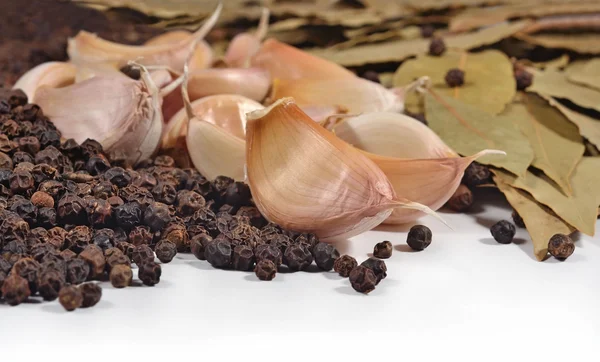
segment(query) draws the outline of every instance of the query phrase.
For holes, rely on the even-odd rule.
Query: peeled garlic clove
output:
[[[378,166],[388,178],[393,187],[396,194],[424,205],[433,210],[437,210],[447,202],[459,186],[465,170],[470,163],[482,156],[489,154],[505,154],[504,152],[491,150],[484,150],[473,156],[425,159],[404,159],[394,158],[365,153],[364,154]],[[395,209],[392,213],[383,223],[388,224],[402,224],[414,221],[426,214],[417,210]]]
[[[248,115],[246,157],[248,181],[257,207],[268,220],[291,230],[313,232],[323,239],[351,237],[374,227],[386,219],[395,207],[412,208],[432,212],[426,207],[407,200],[398,198],[384,173],[371,161],[359,151],[336,137],[313,121],[289,97],[279,100],[266,109],[253,112]]]
[[[69,39],[67,51],[72,62],[77,64],[94,63],[107,63],[118,69],[129,61],[137,61],[145,65],[160,65],[181,71],[186,60],[195,42],[205,37],[215,24],[221,12],[222,6],[220,3],[215,11],[199,30],[187,39],[183,39],[176,43],[153,45],[132,46],[111,42],[100,38],[93,34],[81,30],[76,37]],[[192,68],[208,68],[212,62],[212,50],[203,45],[195,48],[193,60],[187,64]]]
[[[185,30],[173,30],[175,31],[170,31],[163,34],[158,35],[148,40],[144,44],[148,46],[166,45],[170,45],[186,40],[188,40],[193,37],[193,33]]]
[[[431,129],[415,119],[403,114],[388,112],[373,112],[345,119],[334,126],[333,131],[337,137],[360,149],[377,155],[390,157],[415,159],[422,158],[434,158],[457,157],[457,153],[444,143]]]
[[[20,77],[12,89],[21,89],[27,96],[30,102],[34,102],[36,91],[40,88],[44,86],[52,88],[61,88],[73,84],[75,81],[76,73],[77,69],[73,64],[64,62],[45,62],[33,68]]]
[[[143,72],[141,82],[119,76],[109,76],[95,77],[67,87],[55,89],[44,87],[36,92],[36,102],[62,133],[65,138],[72,138],[79,142],[89,138],[97,139],[108,153],[120,153],[126,155],[129,161],[134,163],[141,159],[151,157],[159,144],[163,124],[160,106],[161,101],[159,91],[147,72]]]
[[[343,78],[355,78],[355,74],[344,68],[336,64],[310,54],[294,47],[278,41],[274,39],[267,39],[250,61],[250,66],[262,68],[268,70],[274,79],[288,80],[313,79],[329,80]]]
[[[238,94],[256,101],[263,101],[269,90],[271,83],[271,79],[268,72],[259,68],[216,68],[214,69],[200,70],[192,72],[190,76],[188,91],[192,100],[216,94]]]
[[[269,20],[269,13],[268,9],[264,8],[259,23],[259,25],[255,34],[247,33],[242,33],[235,36],[230,43],[224,57],[225,63],[232,67],[246,67],[249,65],[250,59],[253,55],[257,53],[268,30]]]

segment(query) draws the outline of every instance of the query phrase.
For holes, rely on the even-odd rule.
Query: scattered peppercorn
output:
[[[228,240],[223,239],[219,240],[214,240],[206,245],[204,253],[206,259],[210,264],[216,268],[228,268],[231,262],[232,248],[231,244]]]
[[[506,220],[501,220],[495,224],[489,229],[494,239],[499,243],[503,244],[507,244],[511,243],[514,237],[516,232],[516,228],[513,224]]]
[[[374,290],[379,281],[372,269],[370,269],[362,265],[354,268],[352,270],[349,274],[349,278],[352,288],[358,292],[362,293],[367,294]]]
[[[431,41],[429,47],[429,54],[433,56],[441,56],[446,50],[446,46],[444,40],[441,38],[434,37]]]
[[[138,277],[144,285],[153,286],[159,283],[162,271],[161,266],[153,261],[147,261],[139,265]]]
[[[384,242],[377,243],[374,247],[373,255],[378,258],[382,259],[386,259],[391,257],[393,248],[392,249],[392,245],[390,241],[382,241]]]
[[[90,267],[88,263],[82,259],[75,258],[67,262],[67,282],[71,284],[78,284],[82,283],[87,280],[90,273]]]
[[[142,244],[134,247],[132,254],[132,260],[138,267],[142,264],[148,261],[153,261],[154,259],[154,253],[152,249],[147,245],[146,244]]]
[[[422,251],[429,246],[432,240],[432,234],[431,230],[427,227],[423,225],[416,225],[411,228],[407,236],[407,243],[411,249],[418,251]]]
[[[28,280],[15,273],[12,273],[3,280],[1,291],[2,296],[7,303],[12,306],[15,306],[24,302],[28,299],[31,294],[28,284]]]
[[[329,271],[333,269],[334,262],[340,255],[333,245],[322,242],[315,245],[312,251],[316,265],[321,269],[325,271]]]
[[[110,281],[114,288],[123,288],[130,285],[132,281],[133,275],[132,269],[129,265],[123,264],[118,264],[111,268],[109,276]]]
[[[97,304],[100,300],[102,296],[102,291],[101,287],[97,284],[92,282],[88,282],[80,285],[78,287],[82,295],[83,299],[81,304],[81,308],[85,308],[92,307]]]
[[[293,271],[300,271],[306,269],[313,261],[313,257],[307,246],[301,243],[296,243],[290,245],[287,247],[283,256],[284,263]]]
[[[334,262],[334,271],[338,273],[341,277],[348,277],[351,271],[358,266],[358,264],[355,258],[351,256],[347,255],[343,255]]]
[[[275,278],[276,274],[277,266],[272,261],[267,259],[259,260],[256,265],[254,270],[257,277],[261,280],[265,281],[269,281]]]
[[[191,240],[191,251],[194,256],[200,260],[206,260],[205,251],[206,246],[214,240],[207,233],[201,233],[194,236]]]
[[[254,266],[255,259],[254,257],[254,253],[251,247],[246,245],[237,245],[233,251],[233,256],[232,265],[233,269],[243,271],[247,271],[251,270]]]
[[[82,306],[83,300],[83,295],[80,289],[72,285],[68,285],[70,286],[65,286],[60,289],[58,297],[60,303],[66,311],[72,311]]]
[[[79,254],[79,258],[87,262],[90,268],[90,272],[89,276],[92,278],[97,278],[103,274],[105,269],[106,262],[103,250],[96,245],[92,244],[87,246],[86,246],[84,250]]]
[[[565,260],[571,255],[572,255],[575,249],[575,245],[572,239],[568,235],[562,234],[554,234],[550,239],[548,245],[548,249],[549,253],[557,259],[561,260]]]
[[[374,258],[369,258],[359,265],[372,270],[375,275],[376,279],[376,284],[387,277],[387,267],[384,261],[380,259]]]
[[[177,253],[177,248],[175,244],[167,240],[162,240],[156,245],[155,249],[156,257],[163,263],[167,263],[171,262]]]
[[[464,71],[461,70],[457,68],[453,68],[453,69],[448,70],[444,78],[447,85],[452,88],[462,86],[464,83],[464,79],[465,75]]]
[[[520,68],[519,68],[515,70],[514,75],[516,82],[517,91],[518,90],[524,90],[530,86],[532,86],[531,85],[533,81],[533,74],[532,74],[524,69]]]
[[[477,186],[491,182],[491,175],[488,167],[476,162],[472,162],[466,169],[463,178],[461,182],[472,188]]]
[[[472,206],[473,202],[473,195],[471,191],[466,185],[460,184],[458,188],[447,202],[447,206],[451,209],[458,212],[463,212],[467,210]]]

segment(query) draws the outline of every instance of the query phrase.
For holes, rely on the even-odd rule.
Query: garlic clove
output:
[[[250,66],[257,67],[268,70],[274,79],[287,80],[312,79],[320,79],[324,80],[344,78],[355,78],[355,74],[345,68],[321,58],[312,55],[299,49],[273,39],[267,39],[250,61]]]
[[[469,164],[478,158],[488,154],[505,154],[504,152],[492,150],[484,150],[472,156],[424,159],[403,159],[381,156],[364,152],[364,154],[378,166],[390,180],[396,194],[424,205],[436,211],[448,201],[459,186],[465,170]],[[426,214],[417,210],[395,209],[392,213],[383,223],[388,224],[401,224],[412,222]]]
[[[89,138],[97,139],[108,153],[123,153],[131,163],[135,163],[141,159],[151,157],[160,142],[163,124],[160,106],[161,99],[159,91],[147,71],[143,70],[141,82],[121,76],[99,76],[63,88],[53,89],[49,87],[42,87],[36,93],[36,102],[62,133],[65,138],[73,138],[80,143]]]
[[[396,207],[415,209],[434,213],[425,206],[397,197],[390,182],[382,171],[370,160],[359,151],[333,135],[311,119],[289,98],[284,98],[265,109],[248,114],[246,152],[247,178],[257,207],[268,220],[291,230],[314,232],[323,240],[351,237],[374,227],[386,219]]]
[[[222,8],[220,3],[215,11],[200,28],[189,39],[183,39],[176,43],[153,45],[131,46],[112,42],[102,39],[93,34],[83,31],[73,38],[69,39],[67,51],[72,62],[76,64],[95,63],[107,63],[118,69],[129,61],[138,61],[145,65],[159,65],[169,67],[176,70],[181,70],[195,42],[203,39],[216,23]],[[192,60],[188,63],[191,69],[200,68],[208,68],[212,63],[212,50],[204,46],[196,46]]]
[[[300,108],[312,119],[316,122],[322,125],[326,125],[330,124],[329,120],[335,116],[339,116],[343,114],[347,113],[347,109],[337,106],[304,106]],[[335,124],[337,122],[332,121],[331,124]]]
[[[128,77],[117,69],[107,64],[103,63],[89,63],[87,64],[81,64],[77,66],[75,81],[77,83],[99,76],[125,77]]]
[[[34,102],[36,91],[40,88],[44,86],[52,88],[61,88],[75,83],[76,73],[77,69],[73,64],[64,62],[45,62],[33,68],[20,77],[18,81],[14,85],[13,89],[21,89],[27,96],[30,102]]]
[[[243,68],[249,66],[250,58],[257,53],[260,48],[262,41],[267,34],[269,22],[269,10],[265,8],[263,9],[257,30],[255,34],[243,33],[236,35],[231,41],[227,49],[224,59],[225,63],[232,67],[238,67]]]
[[[444,143],[439,136],[428,127],[413,118],[403,114],[388,112],[373,112],[345,119],[334,126],[333,131],[337,137],[362,150],[381,156],[415,159],[457,157],[457,153]]]
[[[171,45],[182,41],[187,40],[193,37],[193,33],[185,30],[173,30],[175,31],[170,31],[156,36],[150,39],[143,44],[149,46],[166,45]]]

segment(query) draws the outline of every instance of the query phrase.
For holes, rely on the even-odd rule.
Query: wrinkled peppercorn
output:
[[[148,261],[153,261],[154,259],[154,253],[150,247],[147,245],[144,244],[140,245],[134,247],[132,254],[132,259],[134,263],[138,265],[138,267],[142,264]]]
[[[84,200],[78,196],[72,193],[68,193],[59,199],[57,210],[57,216],[63,223],[68,224],[83,224],[85,220],[86,216],[86,212],[85,208],[86,204]]]
[[[26,170],[16,168],[9,177],[9,183],[11,191],[15,194],[22,194],[30,190],[32,190],[35,185],[35,182],[30,172]]]
[[[88,220],[90,224],[95,227],[99,227],[106,226],[110,225],[112,221],[112,214],[113,210],[111,206],[108,201],[101,199],[93,199],[93,201],[88,202],[86,208]]]
[[[515,70],[514,75],[516,82],[517,91],[518,90],[524,90],[530,86],[532,86],[531,85],[533,81],[533,74],[525,70],[525,69],[520,68]]]
[[[251,247],[246,245],[237,245],[233,251],[233,260],[232,265],[235,270],[246,271],[252,270],[254,266],[255,259],[254,257],[254,253]]]
[[[391,257],[393,248],[392,249],[392,245],[390,241],[382,241],[384,242],[377,243],[374,247],[373,255],[378,258],[382,259],[386,259],[390,257]]]
[[[441,56],[446,50],[446,46],[444,40],[441,38],[432,38],[432,39],[429,45],[429,54],[435,56]]]
[[[548,245],[548,250],[551,255],[560,260],[564,260],[574,253],[575,245],[573,241],[568,235],[560,234],[554,234],[550,239]]]
[[[130,229],[137,225],[141,224],[142,216],[142,210],[140,206],[137,202],[129,202],[122,205],[118,206],[114,208],[113,212],[117,225],[126,229]]]
[[[14,264],[10,274],[17,274],[27,280],[29,288],[32,294],[37,293],[38,281],[41,270],[41,265],[36,261],[32,258],[27,257],[20,259]]]
[[[448,200],[446,205],[451,209],[458,212],[463,212],[467,210],[472,206],[473,202],[473,196],[471,190],[465,185],[461,184],[457,189],[449,200]]]
[[[54,300],[58,297],[60,289],[61,289],[65,282],[64,277],[59,271],[51,269],[49,270],[45,269],[40,274],[38,282],[38,291],[45,301],[50,301]]]
[[[181,223],[175,221],[168,224],[162,233],[162,238],[172,242],[177,246],[178,251],[182,252],[186,252],[189,250],[190,246],[189,236],[186,229],[185,225]]]
[[[427,227],[423,225],[414,225],[409,231],[407,238],[407,243],[411,249],[418,251],[422,251],[430,245],[432,240],[432,234],[431,230]]]
[[[111,284],[116,288],[123,288],[130,285],[132,281],[133,277],[133,273],[131,268],[129,265],[121,264],[113,266],[110,272],[109,277]]]
[[[190,241],[191,245],[191,252],[197,259],[202,260],[206,260],[205,249],[208,244],[213,241],[212,237],[206,233],[202,233],[194,236]]]
[[[70,286],[65,286],[60,289],[58,298],[60,303],[66,311],[72,311],[82,306],[83,300],[83,295],[80,289],[72,285],[68,285]]]
[[[18,198],[20,199],[15,200],[9,209],[14,212],[18,215],[24,220],[31,225],[35,224],[37,220],[38,210],[36,206],[34,206],[32,202],[28,200],[23,198]]]
[[[106,157],[100,154],[95,154],[89,158],[86,164],[86,169],[90,175],[97,175],[101,174],[110,168],[110,164]]]
[[[516,232],[516,228],[513,224],[506,220],[501,220],[495,224],[489,229],[494,239],[499,243],[503,244],[507,244],[511,243],[514,237]]]
[[[129,242],[136,246],[143,244],[151,244],[152,242],[153,236],[150,230],[147,226],[135,226],[130,232],[128,236]]]
[[[326,243],[320,242],[314,246],[313,250],[312,250],[315,262],[319,268],[325,271],[329,271],[332,270],[335,261],[340,255],[333,245],[328,244]]]
[[[5,278],[2,284],[1,291],[2,296],[7,303],[12,306],[18,305],[24,302],[28,299],[31,294],[28,284],[27,280],[19,275],[14,273],[12,273]]]
[[[153,196],[155,200],[168,205],[173,205],[177,197],[177,192],[174,186],[168,183],[162,182],[158,182],[156,186],[151,191]]]
[[[81,308],[86,308],[95,306],[100,300],[102,296],[102,291],[101,287],[97,284],[92,282],[87,282],[89,283],[84,283],[78,286],[79,289],[83,297],[83,300],[81,304]]]
[[[449,87],[458,87],[463,85],[464,84],[465,72],[457,68],[453,68],[453,69],[448,70],[444,78],[446,83]]]
[[[361,265],[354,268],[349,274],[349,278],[352,288],[358,292],[362,293],[367,294],[374,290],[379,281],[376,276],[373,270]]]
[[[476,162],[472,162],[465,171],[462,182],[471,188],[474,187],[491,182],[490,176],[491,176],[490,172],[488,167]]]
[[[86,226],[77,226],[70,230],[66,235],[64,241],[64,247],[70,249],[74,252],[79,253],[86,247],[91,243],[92,236],[90,228]]]
[[[277,246],[269,244],[263,244],[257,246],[255,250],[255,256],[257,261],[265,260],[269,260],[273,262],[276,266],[280,266],[282,264],[283,254],[281,250]]]
[[[176,211],[180,216],[184,216],[191,215],[198,210],[204,207],[206,202],[204,198],[198,193],[193,191],[187,190],[180,190],[177,196],[176,203]]]
[[[90,278],[97,278],[103,274],[105,267],[106,262],[103,250],[96,245],[92,244],[87,246],[86,246],[84,250],[79,254],[79,258],[87,262],[90,267]]]
[[[144,285],[153,286],[159,283],[162,271],[161,266],[153,261],[147,261],[140,265],[138,272],[138,277]]]
[[[90,267],[88,263],[82,259],[74,258],[76,259],[69,260],[67,264],[67,282],[71,284],[78,284],[82,283],[86,281],[90,272]]]
[[[305,270],[313,261],[313,257],[307,246],[302,244],[297,243],[288,246],[285,251],[283,258],[284,262],[291,270],[298,271]]]
[[[422,37],[424,38],[428,38],[432,37],[435,31],[435,29],[432,25],[428,24],[427,24],[420,26],[420,32]]]
[[[167,263],[171,262],[177,253],[177,249],[175,244],[167,240],[162,240],[157,244],[155,249],[156,257],[163,263]]]
[[[154,202],[147,207],[144,213],[144,224],[150,227],[151,231],[157,231],[163,229],[171,220],[171,215],[170,217],[168,206],[162,203],[158,202]]]
[[[257,262],[254,270],[257,277],[261,280],[266,281],[270,281],[276,277],[277,266],[272,261],[267,259],[264,259]]]
[[[45,207],[48,208],[53,208],[54,206],[54,199],[48,193],[40,191],[36,191],[31,197],[31,202],[36,206],[39,208]]]
[[[343,255],[334,262],[334,271],[338,273],[341,277],[348,277],[351,271],[358,266],[358,264],[355,258],[351,256],[347,255]]]
[[[376,284],[387,277],[387,267],[384,261],[380,259],[374,258],[369,258],[359,265],[372,270],[377,280]]]

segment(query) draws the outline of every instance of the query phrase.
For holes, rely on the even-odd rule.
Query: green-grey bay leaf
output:
[[[394,86],[400,86],[405,85],[422,76],[429,76],[431,80],[431,85],[438,93],[455,98],[495,114],[500,113],[508,103],[510,103],[515,95],[516,84],[513,75],[513,67],[508,57],[504,54],[495,50],[489,50],[478,53],[471,53],[456,51],[450,51],[439,57],[424,55],[406,61],[399,67],[394,76]],[[449,69],[458,68],[465,72],[465,84],[460,87],[451,88],[446,83],[444,78]]]
[[[562,113],[572,122],[578,126],[580,134],[597,147],[600,148],[600,120],[588,116],[573,110],[563,105],[550,96],[543,97],[548,100],[550,104],[558,109]]]
[[[581,159],[584,152],[584,146],[577,126],[569,121],[561,112],[551,106],[543,99],[533,94],[520,93],[513,104],[509,105],[503,114],[517,124],[521,130],[527,137],[534,153],[532,165],[541,170],[557,184],[566,195],[571,194],[570,178],[574,169]]]
[[[506,156],[492,155],[479,158],[478,162],[503,168],[517,175],[523,175],[533,160],[533,151],[527,138],[522,134],[517,126],[506,116],[494,115],[450,97],[438,93],[431,88],[425,95],[425,112],[430,128],[436,132],[447,144],[460,154],[467,155],[472,155],[484,149],[497,149],[507,152]]]
[[[555,70],[550,70],[540,71],[532,68],[527,69],[534,74],[533,83],[527,90],[541,95],[567,99],[582,107],[593,109],[600,112],[600,91],[574,83],[568,80],[566,73]]]
[[[600,58],[595,58],[590,60],[574,66],[570,66],[564,70],[567,74],[567,77],[570,81],[600,90]]]
[[[556,48],[572,50],[579,53],[590,54],[600,54],[600,43],[598,40],[598,35],[594,33],[587,33],[561,34],[551,33],[537,34],[529,35],[531,34],[516,33],[515,37],[532,44],[539,45],[548,48]]]

